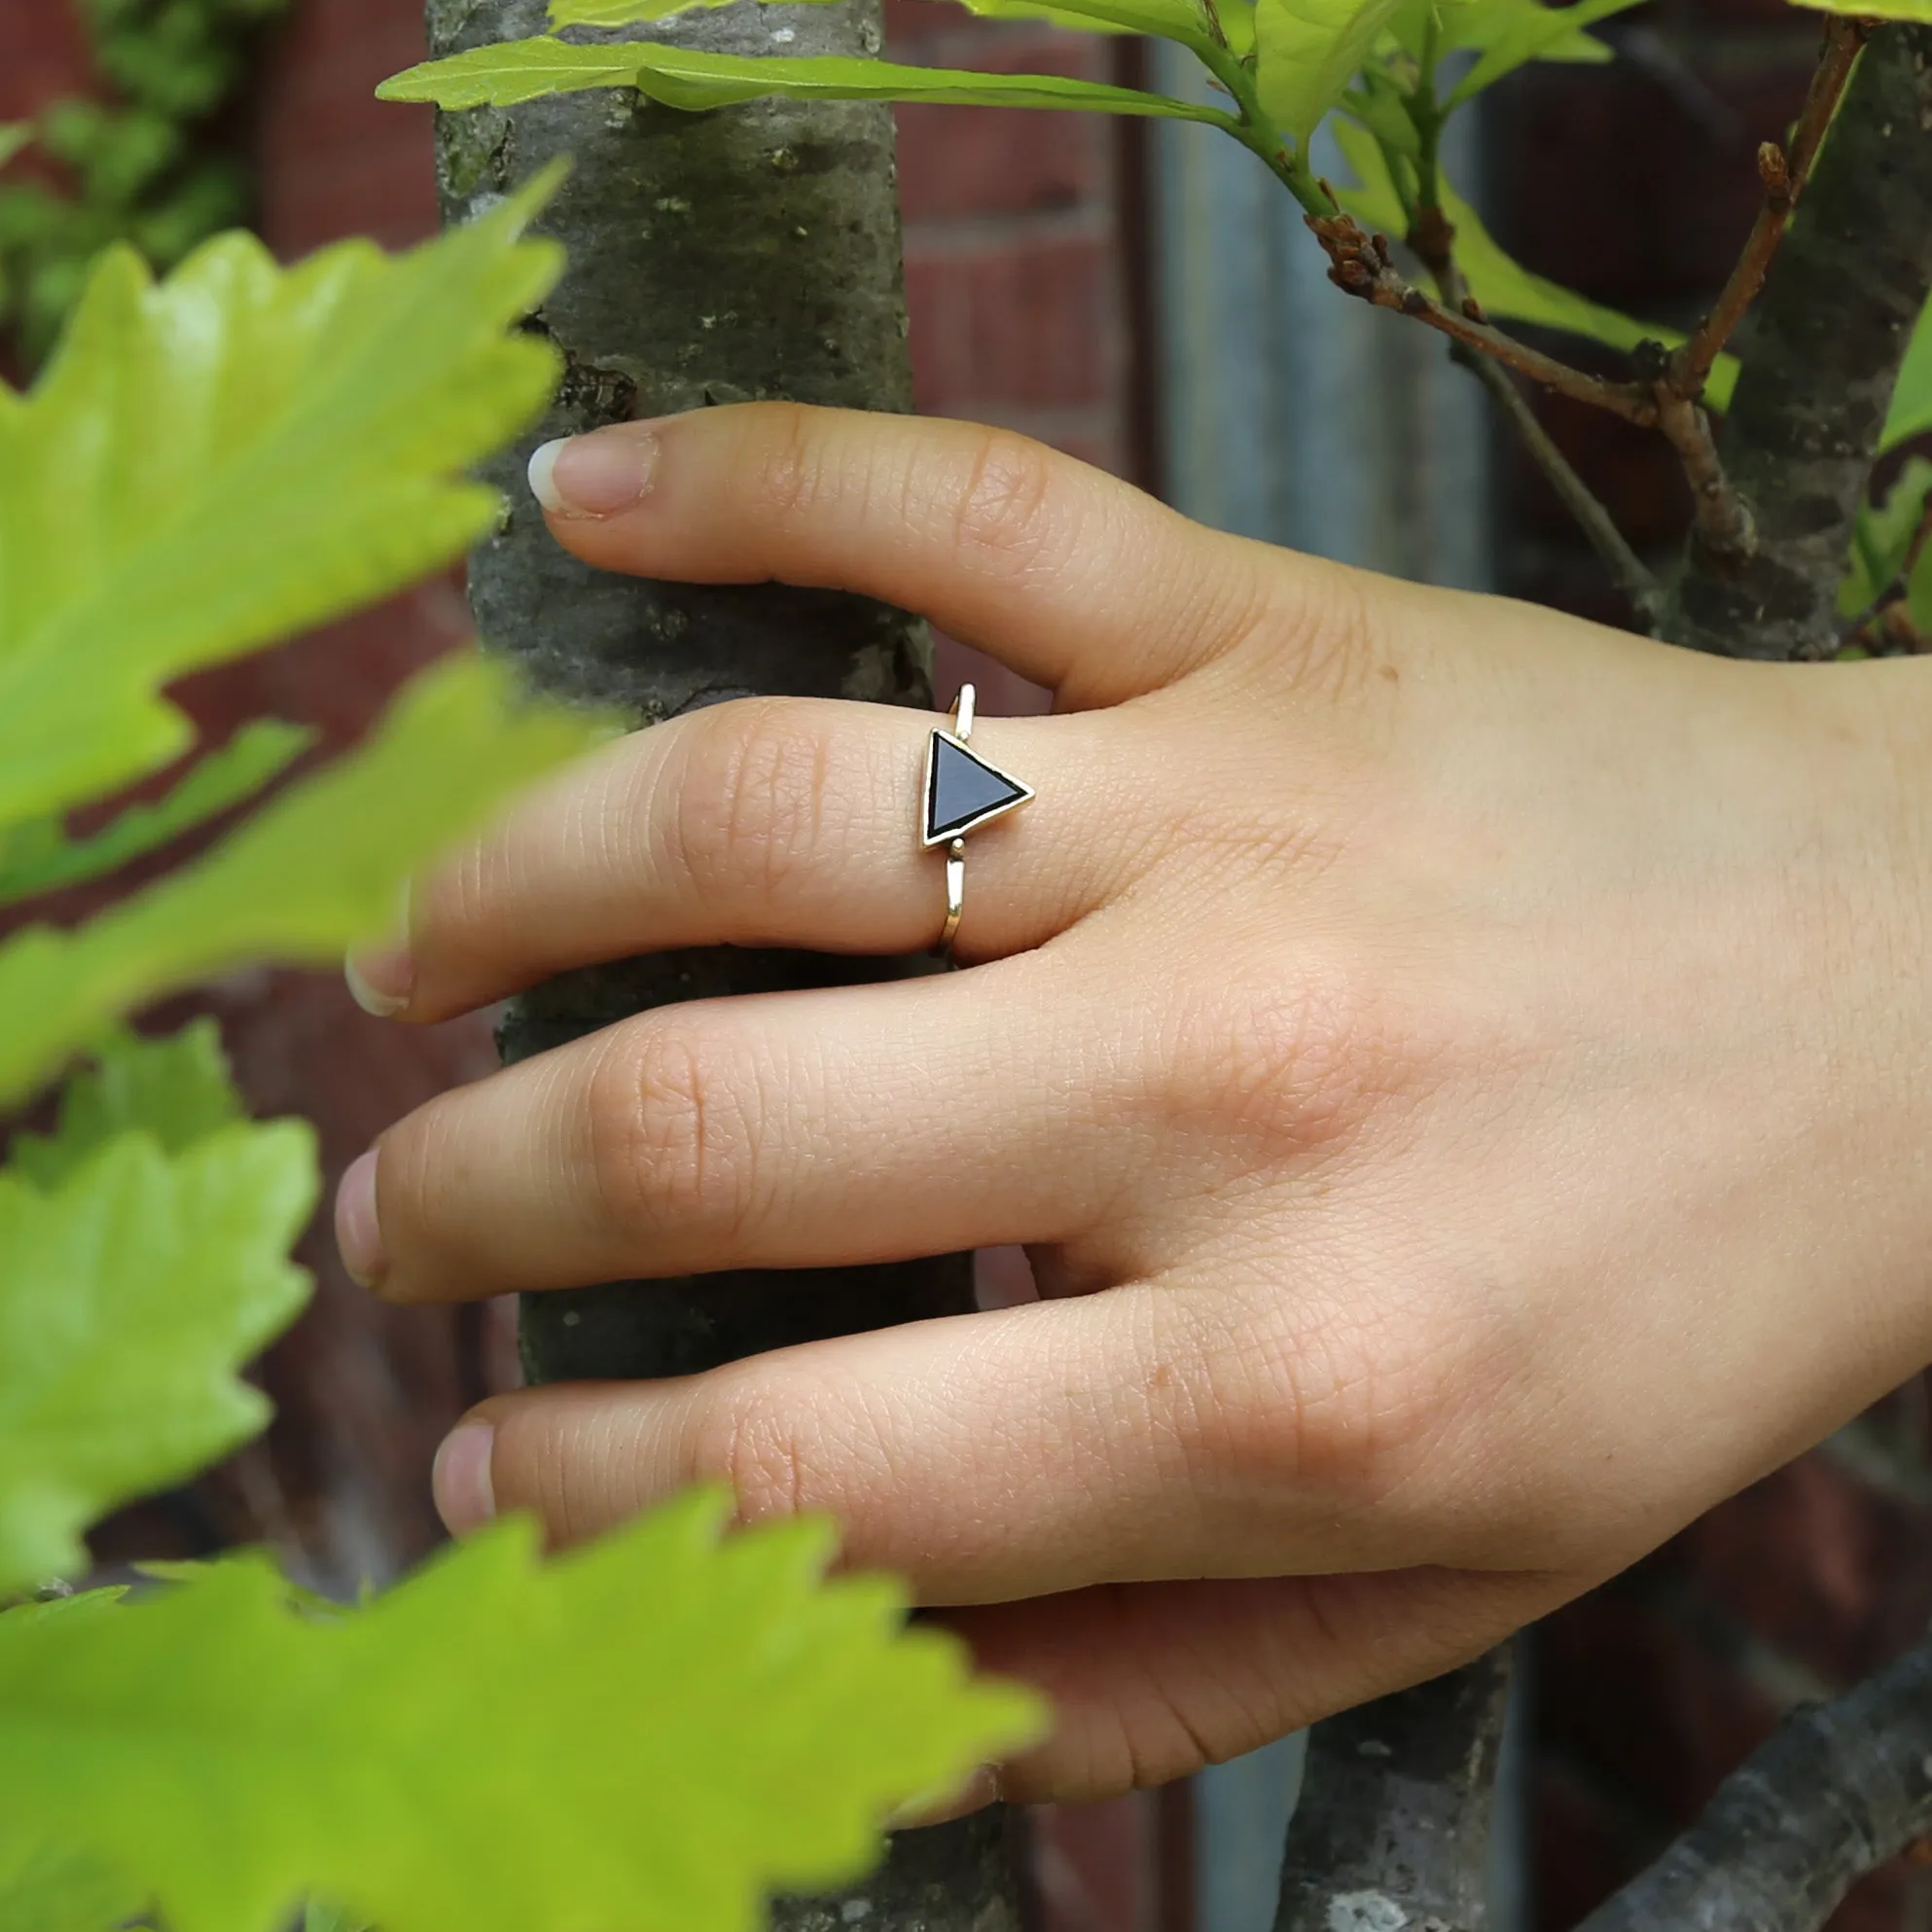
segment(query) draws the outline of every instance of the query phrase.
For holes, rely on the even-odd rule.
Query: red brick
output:
[[[1762,199],[1753,158],[1759,141],[1781,134],[1803,98],[1807,70],[1803,63],[1720,82],[1719,101],[1732,118],[1722,144],[1659,81],[1622,61],[1611,67],[1544,68],[1512,93],[1511,112],[1502,118],[1496,178],[1507,185],[1498,230],[1528,267],[1593,297],[1667,322],[1675,305],[1695,307],[1719,287]]]
[[[1774,1701],[1693,1635],[1638,1584],[1624,1582],[1592,1593],[1559,1611],[1539,1628],[1537,1730],[1541,1745],[1589,1770],[1620,1793],[1631,1795],[1676,1829],[1696,1818],[1720,1781],[1773,1730],[1780,1713]]]
[[[1010,109],[928,107],[900,109],[899,171],[902,210],[908,223],[1056,211],[1100,200],[1108,191],[1112,157],[1109,127],[1100,117]]]
[[[908,297],[912,319],[916,405],[923,411],[956,413],[1014,406],[1056,406],[1099,402],[1116,393],[1124,325],[1117,254],[1105,238],[1075,235],[982,251],[924,255],[909,249]]]
[[[1817,1452],[1801,1458],[1712,1512],[1677,1538],[1676,1551],[1688,1578],[1755,1633],[1829,1681],[1845,1686],[1893,1658],[1920,1636],[1932,1612],[1932,1511],[1881,1494]]]
[[[28,119],[58,95],[88,91],[92,84],[88,43],[77,11],[70,6],[49,4],[49,0],[17,0],[0,10],[0,121]]]
[[[1564,454],[1586,477],[1623,533],[1640,552],[1678,544],[1688,526],[1692,504],[1681,467],[1667,444],[1653,432],[1638,429],[1604,411],[1559,397],[1543,397],[1537,402],[1538,414]],[[1518,441],[1513,438],[1504,445],[1512,510],[1520,529],[1567,542],[1578,541],[1575,521]]]

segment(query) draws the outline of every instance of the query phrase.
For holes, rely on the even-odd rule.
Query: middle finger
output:
[[[695,1002],[659,1009],[436,1098],[397,1125],[343,1177],[338,1232],[350,1270],[396,1301],[443,1301],[630,1277],[664,1277],[739,1268],[845,1266],[1011,1242],[1061,1242],[1097,1224],[1127,1183],[1141,1139],[1131,1128],[1138,1050],[1087,1028],[1041,1028],[1033,1020],[1072,963],[1039,951],[975,972],[880,984]]]

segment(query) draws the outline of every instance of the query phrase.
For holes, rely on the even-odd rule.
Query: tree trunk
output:
[[[1828,658],[1835,648],[1835,596],[1903,354],[1932,279],[1932,26],[1890,24],[1875,28],[1754,314],[1741,376],[1718,446],[1728,477],[1754,518],[1756,553],[1734,571],[1693,547],[1664,633],[1683,644],[1724,655],[1775,660]]]
[[[536,319],[565,357],[564,389],[542,426],[491,473],[512,505],[505,525],[472,559],[471,601],[487,644],[515,656],[542,688],[655,722],[731,697],[770,692],[930,705],[930,644],[915,619],[851,596],[775,587],[697,587],[641,582],[590,570],[552,542],[520,475],[534,442],[622,420],[761,397],[899,411],[911,407],[891,115],[884,105],[767,101],[695,117],[603,90],[440,118],[439,178],[446,220],[463,220],[559,153],[574,157],[573,175],[540,226],[569,248],[569,273]],[[786,1343],[972,1307],[970,1257],[884,1267],[623,1284],[524,1298],[521,1351],[531,1380],[676,1376]],[[1016,1932],[1019,1911],[1007,1818],[998,1811],[898,1838],[886,1867],[840,1900],[782,1902],[774,1923],[798,1932],[841,1932],[845,1926]],[[659,956],[567,975],[514,1002],[499,1036],[506,1058],[521,1058],[645,1009],[691,998],[878,978],[910,968],[812,954],[724,949]],[[878,0],[696,12],[655,30],[655,37],[712,52],[871,54],[879,49]],[[545,30],[543,0],[427,0],[430,45],[437,55]]]
[[[1326,1720],[1312,1730],[1300,1800],[1288,1826],[1275,1932],[1477,1932],[1485,1918],[1490,1827],[1510,1676],[1510,1653],[1500,1647],[1453,1672]]]

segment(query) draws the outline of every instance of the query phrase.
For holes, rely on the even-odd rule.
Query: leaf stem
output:
[[[1293,154],[1262,107],[1252,73],[1221,38],[1218,43],[1197,44],[1192,50],[1237,104],[1240,116],[1227,120],[1228,130],[1261,160],[1297,199],[1308,217],[1327,217],[1338,211],[1334,197],[1308,172],[1305,157]]]

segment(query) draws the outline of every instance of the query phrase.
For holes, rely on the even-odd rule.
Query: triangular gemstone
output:
[[[931,737],[928,760],[924,843],[929,846],[951,840],[1027,801],[1034,795],[1032,789],[983,760],[965,744],[948,733],[935,730]]]

